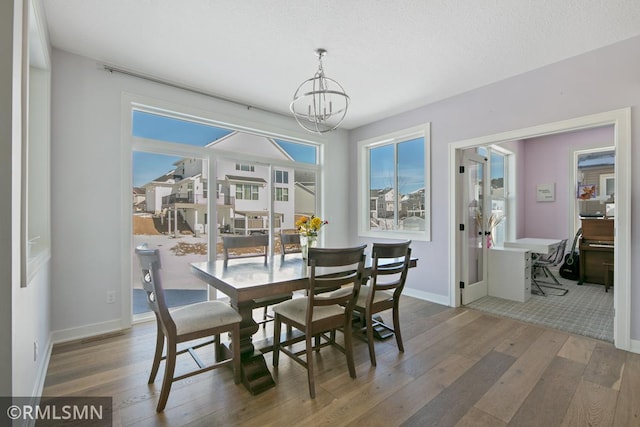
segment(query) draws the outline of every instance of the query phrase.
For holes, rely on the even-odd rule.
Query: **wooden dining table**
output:
[[[235,260],[225,268],[223,260],[207,262],[196,262],[191,264],[192,272],[202,280],[229,297],[231,306],[239,312],[242,317],[240,329],[241,367],[242,371],[241,376],[243,384],[253,395],[274,387],[275,383],[266,364],[263,354],[272,350],[272,340],[254,344],[253,337],[260,327],[253,318],[254,301],[259,298],[274,297],[307,288],[310,269],[299,254],[293,254],[284,259],[279,256],[270,256],[265,264],[260,260],[249,258]],[[371,260],[368,256],[364,275],[371,275]],[[329,274],[338,271],[334,268],[321,270],[321,274]],[[417,266],[417,258],[411,258],[410,268]]]

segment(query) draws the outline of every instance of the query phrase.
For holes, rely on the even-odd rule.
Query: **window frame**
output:
[[[279,184],[287,184],[289,183],[288,176],[288,170],[276,169],[274,171],[274,181],[272,182]]]
[[[430,121],[423,124],[391,133],[359,141],[357,142],[358,150],[358,237],[399,239],[409,239],[419,241],[431,241],[431,173],[430,154],[431,150]],[[371,203],[370,194],[370,150],[387,145],[396,145],[420,137],[424,138],[424,149],[425,225],[425,229],[417,231],[405,230],[373,230],[369,228],[369,215]],[[393,187],[397,194],[397,180]]]
[[[274,201],[281,202],[288,202],[289,200],[289,191],[288,187],[276,186],[274,186],[275,193],[274,200]]]
[[[259,185],[253,184],[239,183],[235,185],[235,192],[236,196],[235,196],[237,200],[247,200],[251,201],[260,200],[259,195]],[[242,197],[238,197],[239,193]]]

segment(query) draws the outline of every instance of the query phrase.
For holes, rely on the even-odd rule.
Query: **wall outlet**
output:
[[[34,341],[33,346],[33,352],[34,362],[36,362],[38,357],[39,350],[38,346],[38,342],[36,341]]]
[[[106,298],[106,303],[110,304],[115,303],[116,299],[115,291],[107,291]]]

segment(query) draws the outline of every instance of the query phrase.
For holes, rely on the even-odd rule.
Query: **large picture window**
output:
[[[429,158],[429,124],[422,126],[364,141],[359,142],[360,176],[359,233],[364,236],[376,236],[401,237],[422,240],[430,240],[430,187],[428,178]]]
[[[226,234],[241,235],[268,233],[270,237],[270,253],[279,254],[279,234],[284,230],[294,229],[297,217],[321,211],[321,203],[316,195],[321,167],[319,162],[321,143],[287,141],[249,132],[219,128],[211,117],[197,117],[194,111],[177,112],[177,106],[165,105],[157,108],[134,102],[129,114],[122,114],[131,131],[131,188],[127,188],[122,198],[131,219],[132,236],[126,236],[122,246],[130,246],[130,270],[134,273],[124,293],[132,292],[131,311],[136,318],[146,318],[149,314],[144,292],[136,275],[137,260],[133,249],[141,244],[160,251],[167,277],[163,286],[184,302],[207,301],[209,288],[190,272],[191,261],[212,261],[222,256],[221,236]],[[181,260],[173,258],[186,255],[190,261]],[[244,254],[254,249],[243,248]]]

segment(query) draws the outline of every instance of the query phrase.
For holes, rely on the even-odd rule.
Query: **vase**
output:
[[[309,247],[316,247],[317,245],[317,236],[311,236],[301,235],[300,238],[300,244],[302,256],[302,258],[306,260],[308,257],[308,251]]]

